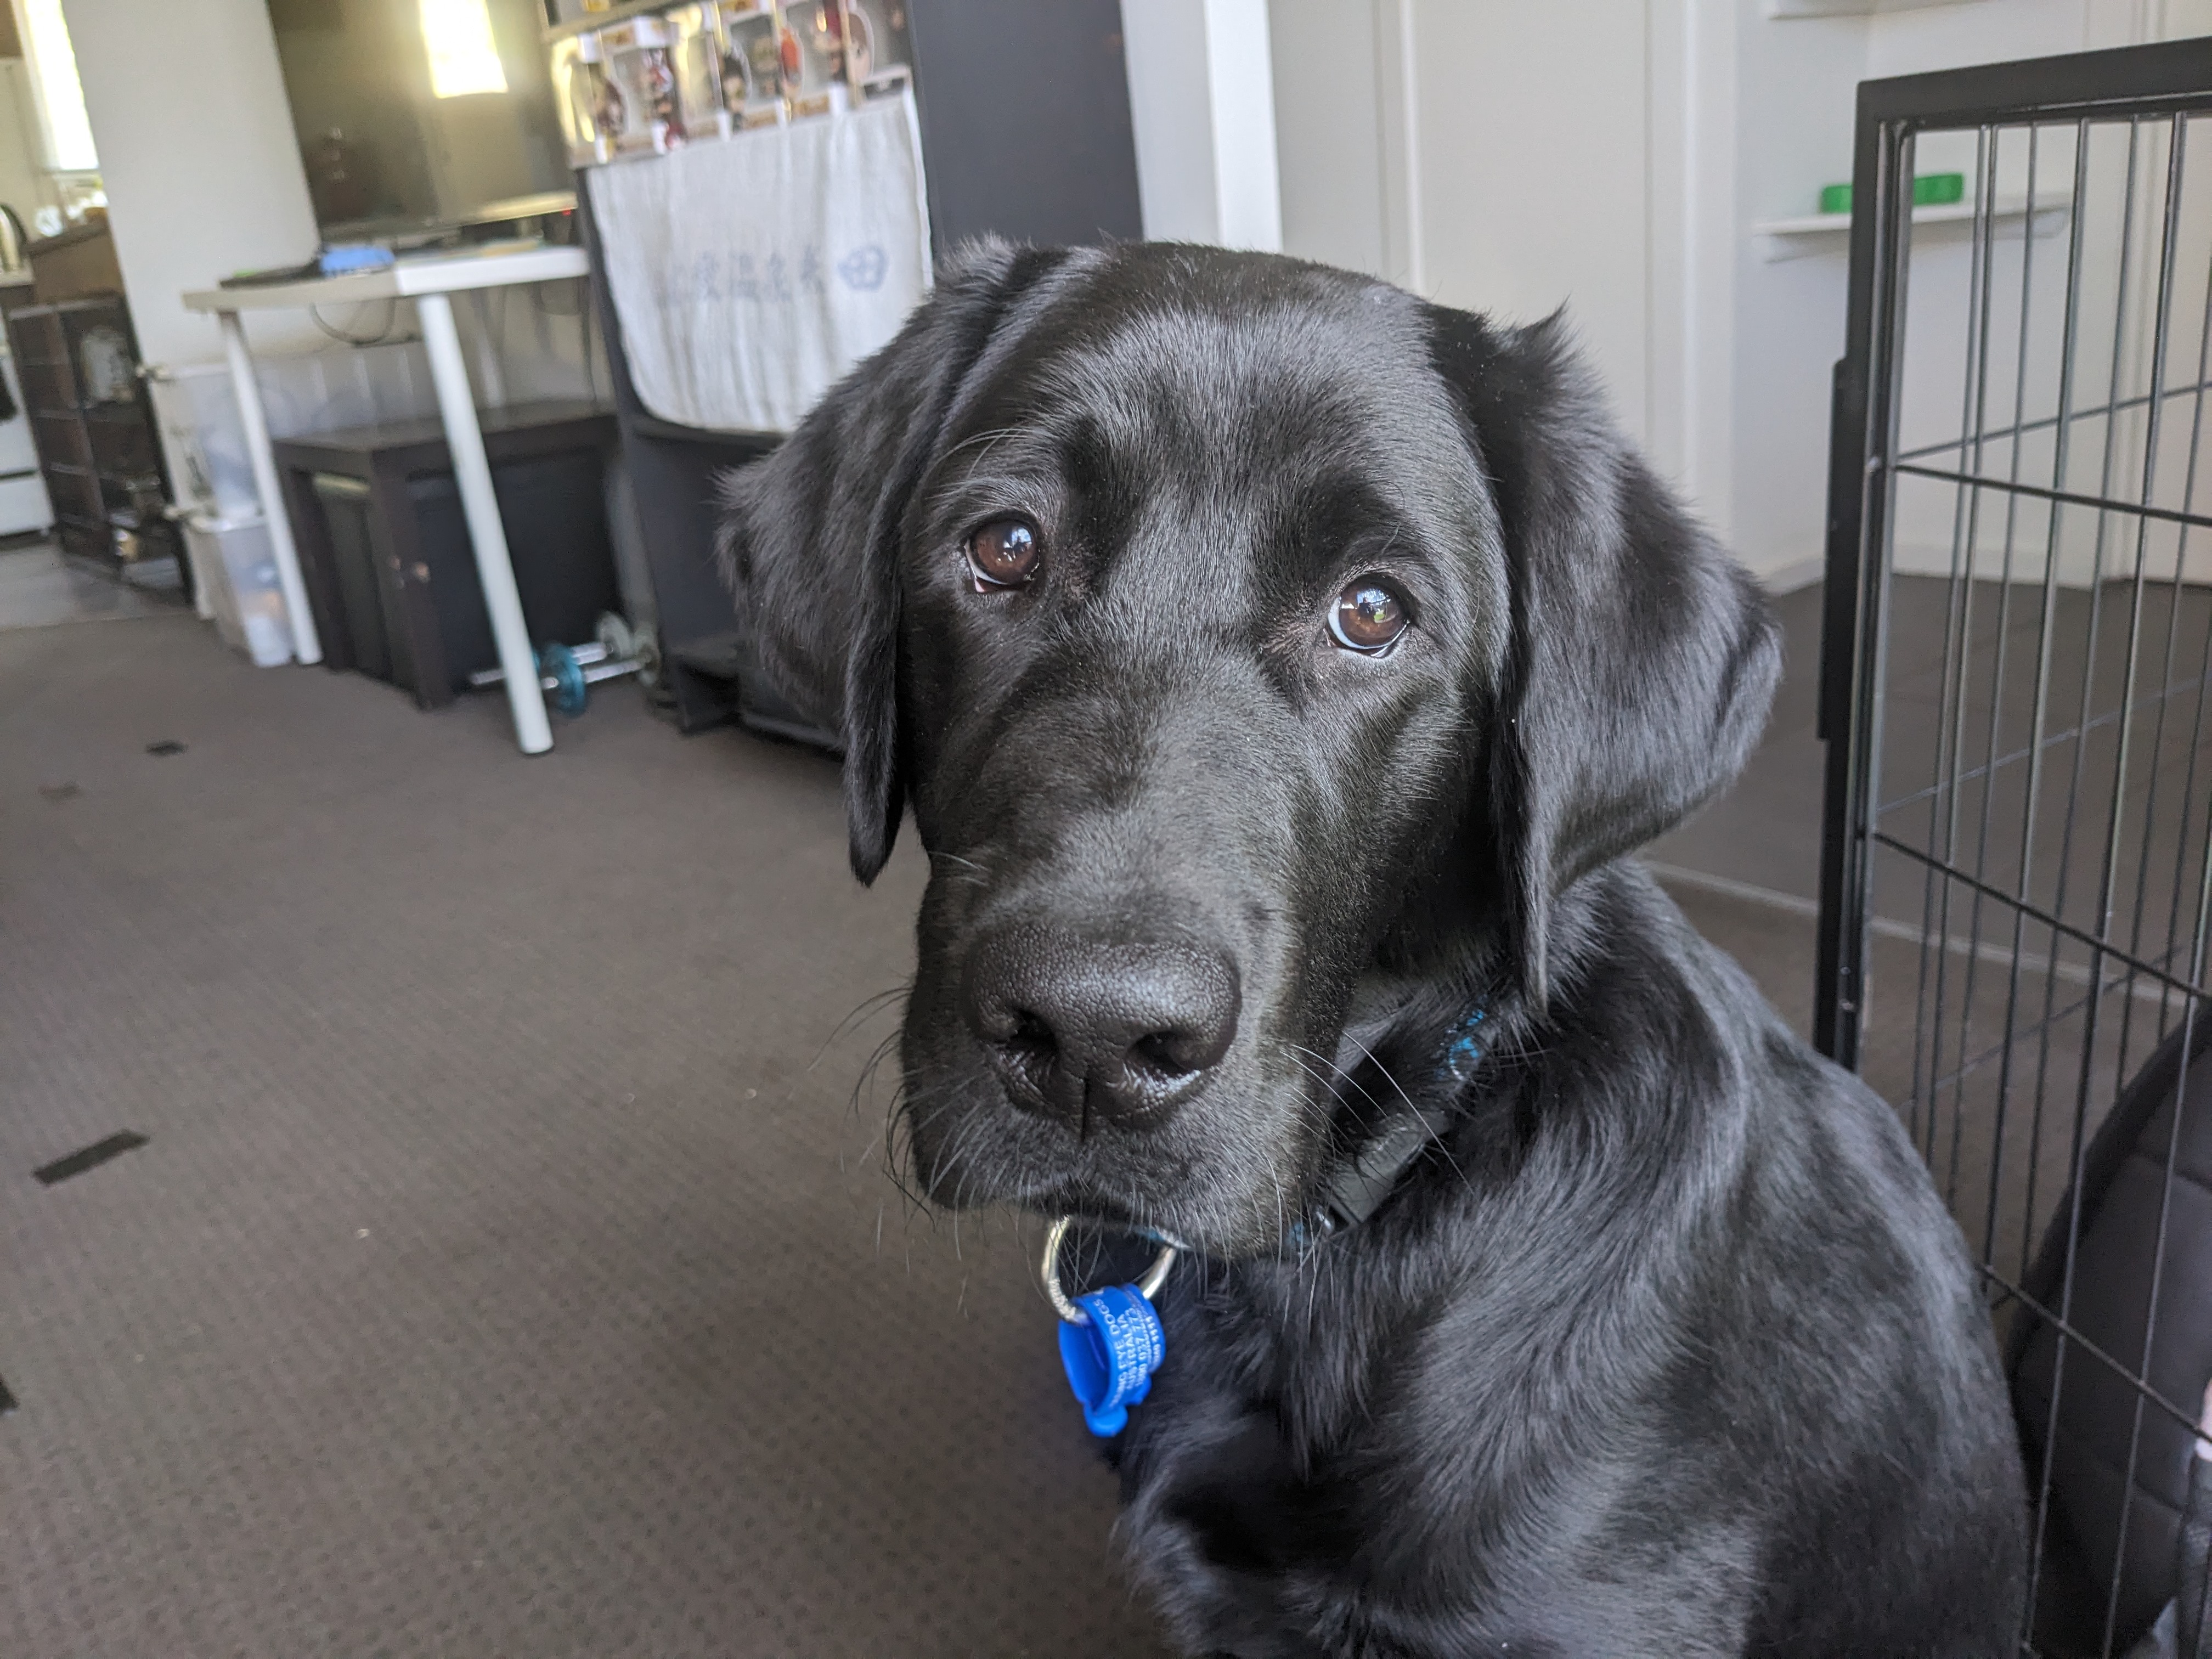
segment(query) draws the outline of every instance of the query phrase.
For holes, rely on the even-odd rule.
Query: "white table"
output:
[[[404,259],[380,270],[325,278],[187,292],[182,298],[187,308],[217,314],[255,479],[263,504],[299,661],[315,664],[322,655],[279,483],[264,413],[240,314],[243,312],[411,299],[415,302],[520,746],[531,755],[550,750],[552,740],[540,680],[520,604],[449,297],[452,293],[586,276],[590,264],[581,248],[544,246],[510,252]]]

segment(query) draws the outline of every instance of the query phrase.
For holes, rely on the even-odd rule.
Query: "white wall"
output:
[[[1817,575],[1824,541],[1831,366],[1842,351],[1847,258],[1840,237],[1808,257],[1770,263],[1756,224],[1814,212],[1820,186],[1850,178],[1856,84],[1860,79],[2212,31],[2212,0],[1975,0],[1875,16],[1776,20],[1759,0],[1272,0],[1285,250],[1389,276],[1442,301],[1527,319],[1565,304],[1626,427],[1754,570],[1786,585]],[[1921,170],[1972,166],[1971,138],[1962,160],[1954,138],[1925,140]],[[1923,318],[1920,339],[1940,357],[1943,323]],[[1938,276],[1950,252],[1934,237],[1923,254]]]
[[[1819,186],[1850,177],[1854,87],[1858,80],[2109,46],[2212,29],[2212,9],[2201,0],[1979,0],[1860,18],[1770,19],[1764,0],[1735,0],[1740,60],[1740,198],[1737,208],[1735,544],[1752,567],[1790,583],[1815,578],[1824,549],[1831,368],[1844,349],[1847,252],[1840,238],[1814,256],[1770,263],[1753,225],[1814,211]],[[1964,366],[1962,293],[1972,249],[1965,234],[1923,230],[1917,240],[1907,325],[1920,386],[1936,401],[1950,398],[1950,429],[1957,429],[1956,387]],[[1900,568],[1926,567],[1938,541],[1948,567],[1951,502],[1911,486],[1900,500]],[[1972,135],[1932,135],[1921,141],[1916,171],[1975,171]],[[1998,260],[2017,283],[2020,243],[2011,235],[1999,243]],[[2053,253],[2037,252],[2045,271],[2064,258],[2063,234]],[[2017,187],[2009,165],[1998,194]],[[1948,363],[1949,386],[1935,391]],[[1929,405],[1919,418],[1942,418]]]
[[[1376,276],[1388,276],[1376,27],[1361,0],[1272,0],[1270,33],[1283,250],[1304,258]]]
[[[1283,246],[1267,0],[1121,0],[1123,33],[1143,225],[1148,239],[1196,241],[1274,252]]]
[[[1738,195],[1729,215],[1728,238],[1735,303],[1731,425],[1735,482],[1730,532],[1740,557],[1783,586],[1796,586],[1816,575],[1824,541],[1832,365],[1843,350],[1846,264],[1843,241],[1809,258],[1769,263],[1753,224],[1814,213],[1820,187],[1851,177],[1856,84],[1865,76],[1871,19],[1861,17],[1772,19],[1764,0],[1725,0],[1737,33]]]
[[[1626,428],[1714,521],[1724,525],[1730,503],[1729,357],[1734,183],[1733,34],[1710,26],[1704,0],[1273,0],[1277,118],[1286,252],[1382,275],[1442,302],[1530,322],[1563,307]]]
[[[1649,371],[1647,130],[1649,20],[1642,0],[1432,0],[1417,8],[1417,138],[1420,158],[1419,235],[1425,290],[1437,301],[1529,322],[1565,305],[1631,432],[1647,432]]]
[[[143,356],[151,362],[194,362],[221,355],[216,323],[185,311],[178,296],[239,269],[300,262],[315,252],[318,239],[264,0],[63,0],[109,199],[117,252]],[[322,342],[306,317],[278,313],[251,325],[258,344],[304,346]]]
[[[29,234],[35,234],[34,216],[40,206],[58,205],[58,193],[42,167],[41,145],[27,61],[0,58],[0,201],[15,209]]]

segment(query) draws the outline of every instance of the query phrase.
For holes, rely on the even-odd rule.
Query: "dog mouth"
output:
[[[1100,1225],[1135,1232],[1163,1228],[1177,1204],[1158,1173],[1115,1166],[1122,1161],[1096,1136],[1084,1141],[1035,1118],[994,1076],[984,1073],[951,1098],[939,1093],[934,1110],[910,1106],[906,1109],[908,1167],[921,1194],[939,1208],[962,1211],[1001,1205],[1049,1218],[1070,1214]]]
[[[1150,849],[1144,869],[1103,880],[1076,856],[1081,836],[1027,868],[953,834],[964,861],[991,869],[990,883],[933,878],[921,906],[920,959],[902,1040],[903,1162],[920,1195],[948,1211],[1004,1206],[1052,1219],[1072,1215],[1102,1231],[1172,1238],[1210,1253],[1274,1249],[1318,1166],[1335,1106],[1292,1050],[1301,1042],[1334,1052],[1336,1008],[1297,975],[1299,927],[1252,872],[1278,867],[1260,848],[1238,869],[1222,866],[1228,830],[1179,864]]]
[[[934,1206],[954,1212],[1004,1206],[1052,1220],[1069,1216],[1101,1232],[1125,1234],[1224,1258],[1273,1251],[1298,1220],[1314,1150],[1293,1146],[1295,1127],[1314,1121],[1319,1111],[1303,1076],[1267,1084],[1217,1076],[1204,1096],[1158,1124],[1115,1122],[1083,1136],[1066,1120],[1037,1112],[1004,1083],[986,1056],[972,1055],[957,1069],[920,1068],[903,1113],[907,1164],[919,1193]]]

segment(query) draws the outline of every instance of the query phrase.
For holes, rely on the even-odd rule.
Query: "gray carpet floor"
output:
[[[0,547],[0,628],[14,629],[81,621],[133,618],[174,613],[187,605],[173,580],[173,561],[160,561],[159,571],[128,583],[94,573],[66,561],[50,541],[16,545],[21,538],[11,538]]]
[[[831,765],[732,732],[682,738],[615,684],[538,759],[515,753],[497,697],[426,715],[387,687],[318,670],[252,670],[187,616],[0,633],[0,1376],[20,1405],[0,1419],[0,1656],[394,1655],[1158,1655],[1164,1650],[1114,1563],[1114,1492],[1059,1378],[1052,1316],[1032,1283],[1034,1229],[917,1215],[882,1166],[883,1100],[864,1080],[909,960],[923,862],[908,838],[872,892],[851,882]],[[1770,906],[1682,888],[1692,919],[1751,968],[1802,1030],[1809,1014],[1811,922]],[[1722,813],[1668,853],[1730,873],[1741,826]],[[31,1171],[121,1130],[148,1143],[51,1187]]]
[[[830,764],[730,732],[684,739],[613,685],[537,760],[516,754],[497,697],[426,715],[388,688],[314,669],[252,670],[180,616],[0,634],[0,1376],[20,1405],[0,1419],[0,1655],[1153,1655],[1162,1650],[1112,1560],[1113,1486],[1066,1396],[1025,1236],[914,1215],[881,1167],[882,1101],[854,1093],[890,1014],[848,1018],[907,975],[922,862],[909,844],[872,892],[850,880]],[[149,1143],[52,1187],[33,1169],[125,1129]]]

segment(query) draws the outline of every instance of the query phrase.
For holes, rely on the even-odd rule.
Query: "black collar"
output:
[[[1410,1102],[1389,1126],[1330,1172],[1306,1213],[1288,1228],[1281,1253],[1288,1257],[1299,1258],[1328,1237],[1364,1223],[1382,1205],[1410,1168],[1445,1131],[1450,1118],[1442,1109],[1419,1107]],[[1489,1016],[1487,1007],[1477,1003],[1448,1032],[1437,1069],[1439,1083],[1448,1082],[1455,1097],[1486,1051],[1479,1036]]]

